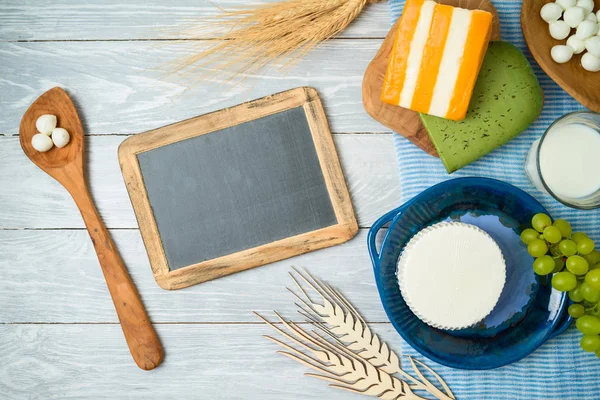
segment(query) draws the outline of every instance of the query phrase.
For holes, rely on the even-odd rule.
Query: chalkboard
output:
[[[118,150],[121,166],[157,282],[166,289],[176,289],[349,240],[357,231],[357,224],[321,103],[315,90],[311,88],[299,88],[135,136],[125,141]]]

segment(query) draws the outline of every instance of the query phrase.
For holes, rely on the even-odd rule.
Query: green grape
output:
[[[567,269],[572,273],[576,275],[584,275],[589,271],[589,266],[586,260],[582,256],[574,255],[567,258],[566,265]]]
[[[562,219],[558,219],[554,221],[553,226],[554,226],[559,229],[561,233],[563,238],[568,238],[571,236],[572,230],[571,226],[566,220]]]
[[[598,350],[596,350],[595,354],[599,359],[600,357],[600,349]]]
[[[535,273],[542,276],[547,275],[553,271],[555,267],[555,263],[553,258],[549,255],[545,255],[538,258],[536,258],[533,264],[533,268]]]
[[[585,335],[596,335],[600,334],[600,318],[590,315],[585,315],[577,319],[576,324],[577,329]]]
[[[552,272],[552,273],[556,273],[561,272],[565,265],[565,262],[562,257],[554,258],[555,266]]]
[[[528,244],[534,240],[538,239],[539,233],[533,229],[529,228],[528,228],[524,230],[523,230],[520,236],[522,241],[526,244]]]
[[[578,242],[577,243],[577,249],[580,254],[585,255],[586,255],[590,253],[594,250],[594,241],[588,238],[583,238]]]
[[[572,239],[575,243],[579,243],[579,241],[588,237],[585,233],[581,232],[576,232],[572,234],[571,241]]]
[[[584,335],[580,341],[580,345],[583,350],[587,352],[594,352],[599,349],[600,349],[600,336],[596,335]]]
[[[543,233],[544,239],[550,243],[554,244],[559,242],[562,238],[562,235],[559,229],[553,226],[549,226],[544,229]]]
[[[540,239],[536,239],[534,240],[528,244],[528,253],[533,257],[540,257],[546,254],[548,250],[548,246],[547,246],[546,242]]]
[[[571,240],[565,239],[560,242],[559,247],[559,248],[563,255],[568,256],[575,255],[577,252],[577,246],[575,242]]]
[[[585,308],[580,304],[571,304],[573,305],[569,306],[568,311],[569,315],[574,318],[579,318],[585,315]]]
[[[599,301],[600,301],[600,291],[593,289],[590,285],[585,282],[583,282],[580,286],[580,291],[582,295],[585,300],[591,303],[595,303]]]
[[[593,265],[590,265],[589,269],[592,270],[600,269],[600,263],[597,263]]]
[[[573,302],[578,303],[583,301],[584,299],[583,295],[581,292],[580,286],[581,285],[577,286],[573,289],[568,292],[569,297]]]
[[[537,231],[541,233],[547,226],[551,226],[552,222],[551,218],[547,215],[542,213],[538,213],[533,216],[532,221],[532,227]]]
[[[585,283],[590,287],[595,290],[600,291],[600,269],[595,269],[588,272],[585,277]]]
[[[600,263],[600,252],[596,250],[593,250],[593,251],[587,254],[583,255],[583,256],[588,262],[590,266]]]
[[[574,289],[577,285],[577,279],[575,275],[570,272],[566,271],[562,271],[553,276],[552,280],[552,284],[553,288],[557,290],[562,292],[566,292]]]

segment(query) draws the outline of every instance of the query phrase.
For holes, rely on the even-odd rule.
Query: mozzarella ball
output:
[[[588,52],[586,52],[582,57],[581,59],[581,63],[584,69],[591,72],[595,72],[600,71],[600,58],[595,56],[592,54]]]
[[[49,150],[53,147],[53,142],[50,138],[50,137],[45,134],[41,133],[37,133],[39,134],[35,134],[32,138],[32,147],[39,152],[45,152]]]
[[[564,45],[557,45],[552,47],[551,52],[551,56],[554,61],[558,63],[563,63],[567,62],[572,58],[573,54],[573,50],[571,47]]]
[[[543,20],[547,22],[555,21],[559,19],[563,13],[563,9],[559,5],[555,3],[546,3],[541,9],[540,14]]]
[[[585,41],[578,39],[574,34],[567,39],[566,45],[570,47],[573,51],[574,54],[579,54],[583,52],[585,50],[586,46]]]
[[[597,19],[596,14],[592,13],[590,13],[585,17],[585,21],[586,20],[594,22],[597,22]]]
[[[64,147],[68,144],[70,140],[70,136],[67,130],[63,128],[55,128],[52,132],[52,140],[54,144],[55,145],[59,148],[63,148]]]
[[[565,10],[576,5],[577,1],[578,0],[556,0],[556,2],[555,3]]]
[[[549,26],[549,30],[550,34],[554,39],[561,40],[565,39],[569,34],[571,29],[563,20],[554,21],[550,22]]]
[[[600,57],[600,36],[593,36],[585,41],[585,48],[586,48],[588,52],[597,57]]]
[[[36,121],[36,129],[41,133],[49,136],[52,132],[52,130],[56,127],[57,123],[57,119],[55,115],[48,114],[44,114],[39,117]]]
[[[596,13],[596,19],[599,20],[600,20],[600,11],[599,9]]]
[[[570,7],[564,11],[563,18],[564,22],[571,28],[576,28],[585,18],[586,13],[582,8],[578,7]]]
[[[598,24],[595,23],[591,21],[582,21],[577,28],[576,33],[576,37],[582,40],[584,40],[590,37],[595,35],[598,31]]]
[[[578,0],[576,4],[577,7],[583,8],[586,12],[586,13],[590,13],[593,12],[594,6],[594,1],[592,0]]]

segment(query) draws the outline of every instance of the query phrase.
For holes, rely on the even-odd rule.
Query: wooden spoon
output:
[[[542,6],[551,1],[547,0],[523,0],[521,15],[521,24],[525,40],[530,51],[536,61],[544,71],[551,78],[564,90],[583,105],[593,111],[600,112],[600,72],[589,72],[582,67],[580,61],[583,54],[575,55],[569,62],[561,64],[556,63],[551,57],[551,48],[556,45],[564,45],[567,40],[557,40],[552,38],[549,33],[548,23],[541,18],[540,13]],[[600,9],[600,0],[595,0],[595,10]],[[575,32],[574,28],[571,33]]]
[[[405,137],[426,152],[437,157],[435,148],[428,135],[421,121],[418,112],[385,103],[380,98],[389,59],[396,36],[401,17],[390,30],[382,44],[378,52],[365,71],[362,86],[363,105],[368,113],[376,120],[389,128]],[[491,40],[500,40],[500,26],[497,11],[489,0],[437,0],[437,3],[468,9],[478,9],[489,11],[493,15]]]
[[[63,185],[71,195],[80,211],[92,240],[120,321],[130,351],[137,365],[144,370],[151,370],[159,365],[163,357],[163,349],[133,282],[130,277],[122,259],[118,253],[102,220],[94,205],[88,189],[83,168],[84,148],[84,137],[83,128],[74,105],[65,91],[56,86],[42,95],[31,105],[23,117],[20,126],[20,141],[22,149],[32,162]],[[44,114],[52,114],[58,117],[58,126],[66,129],[70,133],[71,141],[64,149],[54,147],[47,152],[41,153],[32,148],[31,139],[38,132],[35,125],[37,118]]]

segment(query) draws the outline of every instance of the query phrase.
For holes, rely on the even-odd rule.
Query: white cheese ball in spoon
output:
[[[36,121],[36,129],[41,133],[49,136],[54,128],[56,128],[57,123],[57,119],[55,115],[48,114],[44,114],[39,117]]]
[[[41,152],[45,152],[49,150],[53,147],[53,142],[51,138],[45,134],[41,133],[37,133],[39,134],[35,134],[32,138],[32,146],[36,151]]]
[[[55,145],[59,148],[63,148],[64,147],[68,144],[70,140],[70,136],[67,130],[63,128],[56,128],[54,129],[53,129],[51,137],[54,144]]]

